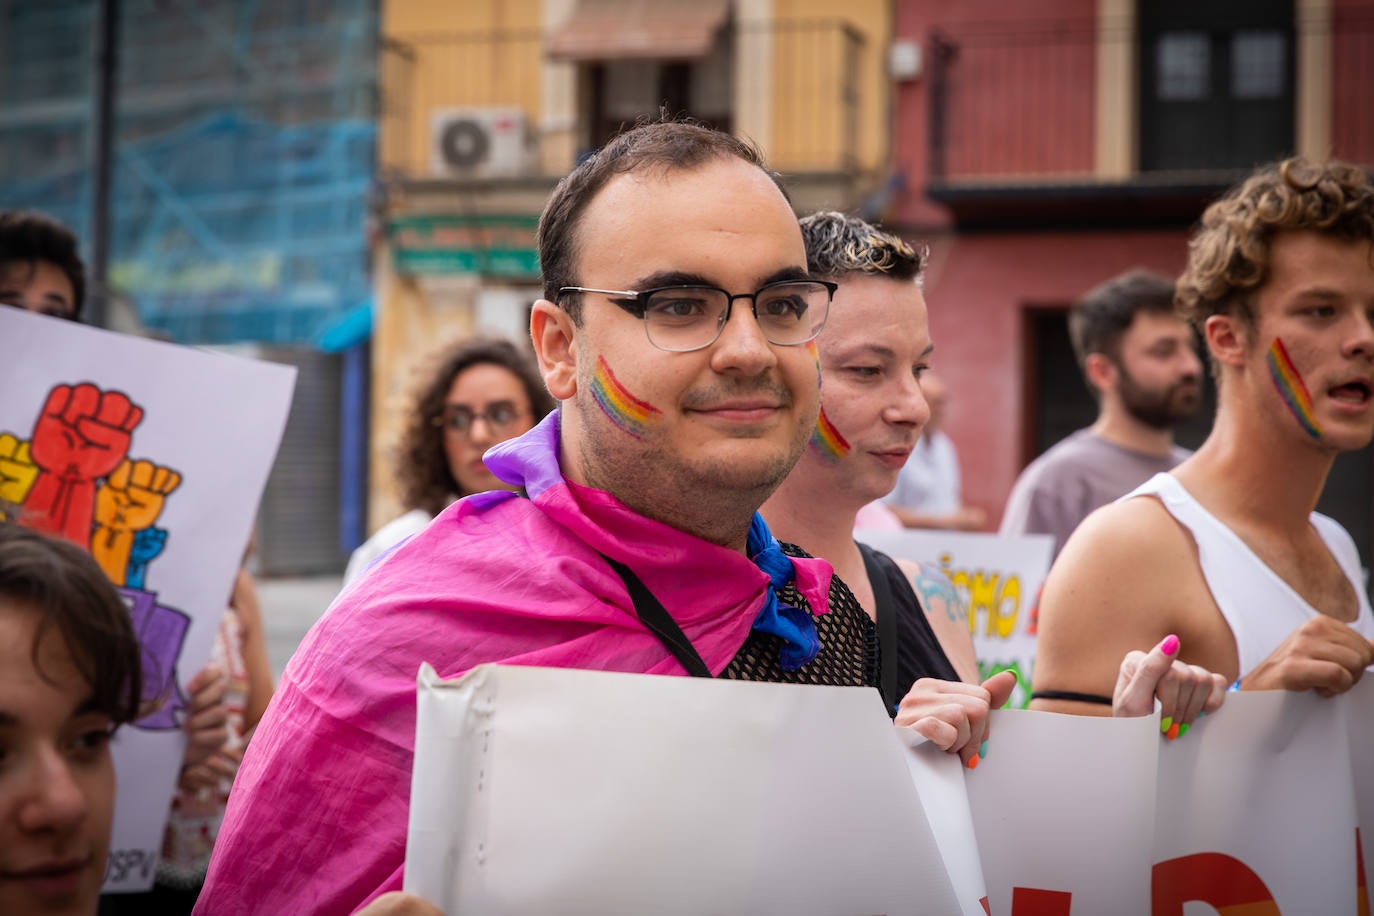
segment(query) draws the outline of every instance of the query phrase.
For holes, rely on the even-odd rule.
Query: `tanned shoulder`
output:
[[[1210,602],[1198,565],[1194,540],[1154,497],[1139,497],[1105,506],[1090,515],[1069,538],[1046,579],[1039,605],[1034,691],[1083,694],[1110,699],[1123,657],[1133,649],[1149,650],[1168,634],[1189,630],[1188,621],[1199,599],[1194,590],[1199,584]],[[1032,708],[1084,714],[1110,715],[1111,705],[1063,699],[1035,699]]]

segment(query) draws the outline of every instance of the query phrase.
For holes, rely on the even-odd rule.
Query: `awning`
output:
[[[549,36],[546,47],[548,57],[568,61],[589,61],[635,59],[694,59],[706,56],[711,49],[715,35],[727,17],[730,0],[578,0],[576,7],[565,22]]]

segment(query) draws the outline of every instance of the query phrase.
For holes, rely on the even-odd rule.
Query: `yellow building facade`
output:
[[[392,486],[394,447],[419,369],[442,343],[479,332],[526,337],[529,306],[539,296],[534,224],[555,182],[591,151],[638,118],[683,113],[753,140],[784,177],[798,210],[853,209],[888,177],[890,95],[886,66],[893,22],[886,0],[391,0],[383,5],[379,169],[385,191],[380,239],[374,251],[375,316],[373,341],[369,527],[375,529],[402,511]]]

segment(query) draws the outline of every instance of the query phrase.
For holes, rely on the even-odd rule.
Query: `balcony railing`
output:
[[[557,143],[568,155],[543,156],[543,170],[561,175],[589,145],[593,114],[588,109],[589,87],[574,70],[568,78],[577,80],[575,112],[561,123],[537,123],[545,104],[544,36],[537,30],[510,31],[391,34],[381,39],[380,163],[384,172],[402,178],[423,178],[429,174],[430,114],[443,107],[518,108],[528,113],[535,144]],[[728,27],[732,74],[758,60],[771,61],[766,80],[734,79],[726,122],[738,125],[737,113],[750,102],[762,102],[773,134],[767,152],[771,165],[785,172],[852,172],[858,167],[861,99],[860,66],[863,53],[877,53],[851,25],[834,19],[791,22],[737,22]],[[740,99],[740,93],[767,93],[766,98]],[[720,120],[720,112],[702,112],[708,120]]]
[[[1098,34],[1090,22],[1031,26],[997,31],[933,31],[930,38],[930,173],[932,181],[990,183],[1032,175],[1068,178],[1092,174],[1094,150],[1094,76]]]
[[[928,42],[930,119],[927,134],[930,179],[934,187],[965,188],[1096,182],[1099,143],[1097,93],[1104,79],[1098,68],[1104,61],[1133,62],[1128,78],[1129,129],[1110,141],[1128,147],[1125,160],[1140,162],[1139,131],[1183,129],[1166,121],[1142,122],[1140,81],[1144,66],[1139,33],[1131,26],[1112,27],[1085,20],[933,29]],[[1321,60],[1330,83],[1331,131],[1323,144],[1334,156],[1368,164],[1374,161],[1374,7],[1336,11],[1328,22],[1296,22],[1288,53],[1300,56],[1305,36],[1329,41],[1330,54]],[[1296,106],[1302,106],[1304,73],[1294,65]],[[1205,180],[1206,171],[1156,173],[1162,181],[1176,175]],[[1289,149],[1257,150],[1257,160],[1285,154]],[[1302,127],[1295,117],[1292,147],[1297,148]],[[1137,176],[1150,166],[1136,165]]]

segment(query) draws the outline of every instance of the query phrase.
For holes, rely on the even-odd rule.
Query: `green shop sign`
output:
[[[525,279],[538,279],[539,265],[535,241],[537,217],[525,215],[457,215],[437,214],[398,217],[391,221],[389,229],[397,272],[416,274],[466,274]]]

